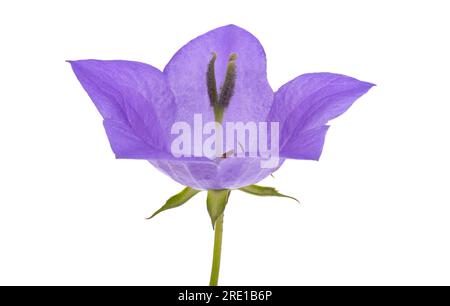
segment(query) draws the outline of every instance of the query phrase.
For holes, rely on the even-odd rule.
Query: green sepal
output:
[[[214,228],[216,221],[223,213],[229,197],[231,190],[227,189],[222,189],[224,190],[208,190],[207,201],[207,209],[210,216],[213,228]]]
[[[275,188],[271,187],[267,187],[255,185],[251,185],[244,187],[238,189],[240,190],[247,193],[259,196],[275,196],[289,198],[294,200],[300,203],[296,198],[279,193]]]
[[[189,187],[185,187],[182,191],[168,199],[164,205],[158,210],[149,217],[146,219],[150,219],[152,218],[158,214],[163,211],[181,206],[198,193],[201,191]]]

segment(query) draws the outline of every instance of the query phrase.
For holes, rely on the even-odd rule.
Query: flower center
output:
[[[218,94],[215,76],[215,62],[218,55],[213,51],[213,56],[208,64],[206,77],[208,94],[210,100],[210,104],[213,108],[214,111],[215,121],[221,123],[223,120],[224,111],[228,106],[234,93],[235,84],[236,78],[236,64],[237,54],[234,53],[230,54],[227,66],[226,74],[225,79],[223,83],[220,87],[220,94]]]

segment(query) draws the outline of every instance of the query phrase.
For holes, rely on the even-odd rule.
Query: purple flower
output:
[[[112,148],[117,158],[146,160],[178,182],[188,187],[167,201],[152,217],[162,211],[182,205],[202,190],[208,190],[207,207],[215,232],[214,256],[210,284],[216,286],[218,279],[224,210],[232,188],[260,196],[275,196],[288,197],[279,193],[273,188],[253,185],[278,169],[261,167],[262,155],[238,157],[227,155],[228,151],[217,151],[216,158],[210,159],[202,155],[188,156],[176,156],[171,149],[175,138],[171,133],[175,123],[183,122],[190,126],[195,125],[194,115],[201,114],[203,122],[222,123],[274,122],[279,124],[278,145],[278,167],[287,159],[318,160],[322,152],[328,121],[344,113],[353,102],[375,85],[342,75],[329,73],[315,73],[300,75],[274,92],[267,81],[265,53],[260,43],[252,34],[234,25],[229,25],[209,32],[191,41],[175,54],[163,71],[143,63],[117,60],[113,61],[88,60],[70,61],[75,74],[103,117],[104,126]]]
[[[347,76],[329,73],[314,73],[302,75],[287,83],[274,93],[267,80],[265,52],[257,38],[245,30],[231,24],[211,31],[191,41],[176,53],[162,72],[152,66],[140,62],[87,60],[70,61],[74,72],[104,118],[104,126],[112,148],[117,158],[136,159],[145,159],[179,183],[197,189],[233,189],[254,184],[271,174],[275,170],[261,168],[259,158],[225,158],[218,162],[197,158],[175,158],[170,151],[170,143],[173,137],[170,133],[172,124],[177,121],[192,123],[194,113],[202,113],[204,121],[214,121],[214,113],[210,104],[206,79],[207,68],[214,52],[217,56],[215,63],[215,74],[218,85],[224,82],[230,54],[236,53],[238,57],[234,93],[224,116],[224,122],[275,121],[280,122],[280,166],[285,158],[319,160],[328,126],[327,122],[345,112],[355,100],[368,91],[374,85]]]

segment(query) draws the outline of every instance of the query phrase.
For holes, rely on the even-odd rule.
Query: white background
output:
[[[213,28],[231,23],[244,27],[260,39],[267,53],[269,81],[274,89],[302,73],[324,71],[346,74],[378,85],[356,103],[346,114],[332,122],[320,162],[288,161],[274,176],[260,182],[301,199],[302,207],[287,199],[253,197],[236,191],[232,193],[225,217],[221,285],[389,285],[450,284],[450,205],[449,176],[450,48],[448,36],[450,25],[448,1],[214,1],[166,1],[1,1],[0,9],[0,284],[119,285],[206,285],[209,279],[213,237],[203,193],[181,208],[163,213],[150,222],[144,219],[182,187],[144,161],[115,160],[104,132],[100,116],[64,60],[71,59],[125,59],[147,62],[161,69],[176,51],[189,40]]]

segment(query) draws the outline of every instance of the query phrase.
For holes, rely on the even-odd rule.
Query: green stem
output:
[[[214,247],[213,252],[213,258],[211,274],[210,282],[210,286],[217,286],[218,284],[219,272],[220,268],[221,252],[222,243],[223,223],[223,214],[219,217],[218,217],[215,223]]]

